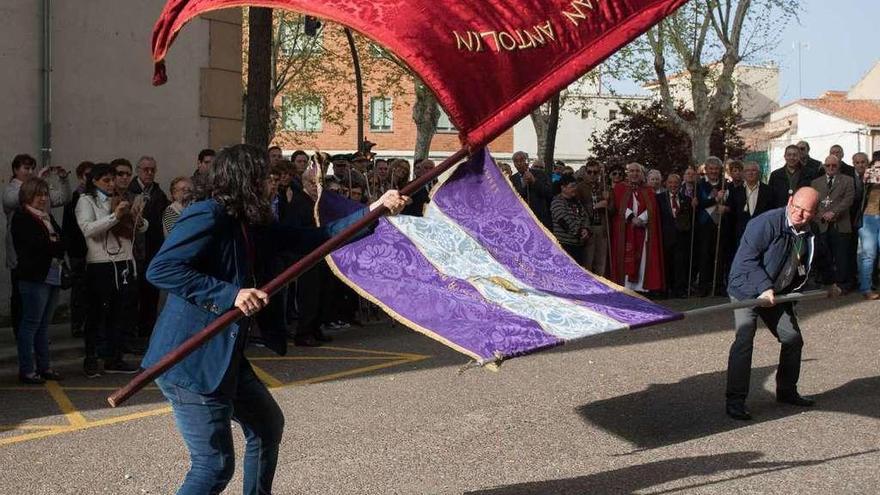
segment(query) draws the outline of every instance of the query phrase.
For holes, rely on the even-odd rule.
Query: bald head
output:
[[[787,209],[787,214],[789,221],[795,228],[800,229],[809,223],[812,218],[816,214],[819,200],[819,194],[817,190],[811,187],[802,187],[795,192],[789,199]]]

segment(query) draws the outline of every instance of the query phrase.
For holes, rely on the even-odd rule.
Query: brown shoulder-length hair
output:
[[[49,195],[49,185],[44,179],[32,176],[25,180],[20,189],[19,194],[19,202],[21,206],[25,206],[31,203],[36,196],[41,195]]]
[[[271,204],[266,195],[267,182],[269,178],[267,151],[245,143],[222,149],[217,155],[210,170],[208,171],[203,190],[198,191],[199,199],[212,199],[218,202],[229,215],[251,224],[269,224],[273,218]]]

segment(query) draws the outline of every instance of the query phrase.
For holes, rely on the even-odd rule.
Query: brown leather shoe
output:
[[[871,291],[863,293],[863,298],[867,300],[875,300],[880,299],[880,295],[876,292]]]

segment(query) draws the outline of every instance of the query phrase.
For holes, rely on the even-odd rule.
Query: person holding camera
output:
[[[18,335],[18,325],[21,315],[21,299],[18,286],[17,267],[17,258],[13,238],[10,231],[12,217],[20,207],[19,192],[23,182],[35,174],[36,160],[28,154],[19,154],[14,157],[12,163],[12,177],[3,192],[3,209],[7,219],[6,252],[6,265],[10,269],[11,283],[10,312],[14,335]],[[60,188],[53,187],[50,181],[49,198],[51,208],[63,205],[70,200],[70,185],[68,181],[68,172],[62,167],[54,166],[45,168],[38,175],[43,178],[57,178]]]
[[[143,201],[130,202],[117,192],[117,175],[127,172],[124,168],[102,163],[94,166],[89,174],[85,191],[79,198],[76,208],[76,218],[87,244],[87,284],[91,298],[85,329],[85,350],[84,371],[87,377],[98,377],[102,372],[134,374],[138,367],[123,360],[125,325],[134,319],[136,312],[134,295],[137,289],[136,268],[133,251],[134,232],[145,233],[149,224],[142,216]],[[103,372],[98,359],[103,358]]]
[[[859,290],[865,299],[870,300],[880,299],[880,295],[872,287],[873,276],[877,262],[878,245],[880,245],[880,157],[875,157],[869,167],[865,170],[863,180],[863,195],[864,201],[861,220],[861,226],[858,231],[859,239],[861,246],[858,269],[859,277]]]

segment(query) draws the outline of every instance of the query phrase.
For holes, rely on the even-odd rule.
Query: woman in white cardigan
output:
[[[84,362],[84,371],[87,377],[96,377],[103,373],[135,373],[139,367],[123,360],[123,347],[126,322],[136,319],[137,284],[136,277],[137,271],[133,254],[133,240],[135,231],[146,232],[148,224],[141,214],[143,203],[134,200],[132,205],[118,194],[114,185],[116,171],[112,166],[102,163],[94,166],[88,176],[85,192],[80,197],[76,206],[76,218],[87,244],[87,287],[90,295],[88,313],[84,331],[86,356]],[[103,368],[99,359],[103,359]]]

